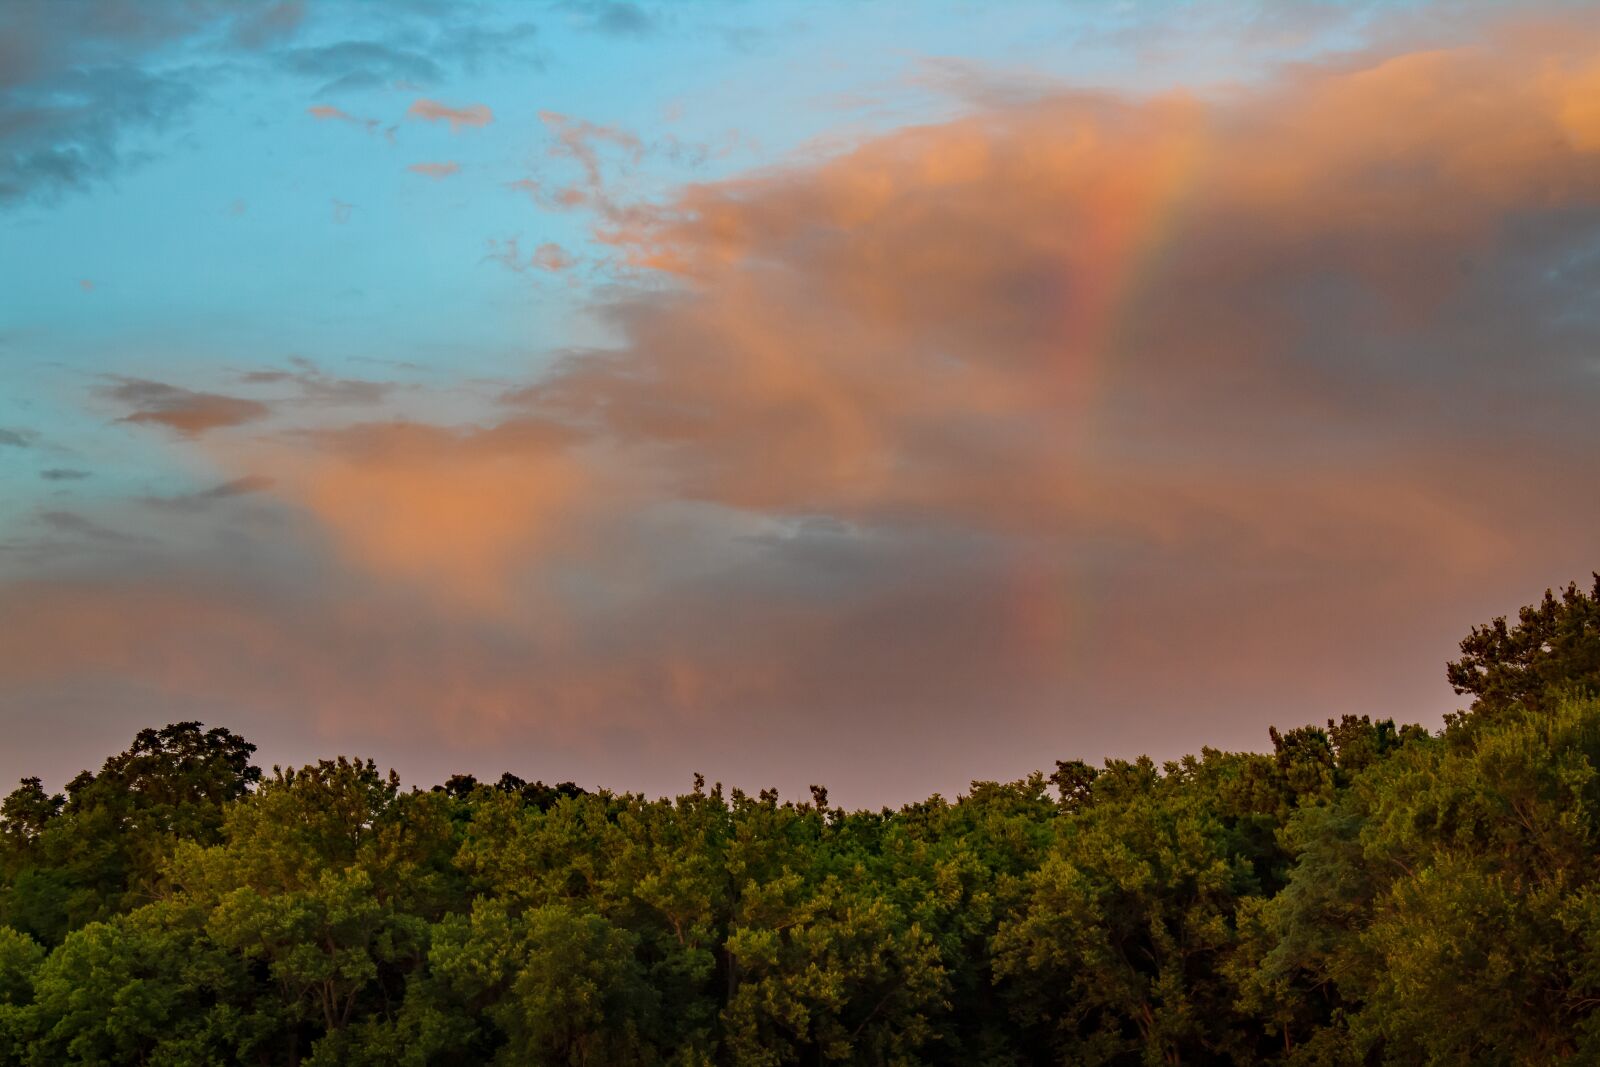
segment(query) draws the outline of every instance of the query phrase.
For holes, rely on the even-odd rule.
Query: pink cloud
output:
[[[577,119],[552,111],[544,110],[539,113],[539,117],[556,141],[550,150],[551,155],[573,159],[583,168],[586,184],[592,189],[600,187],[602,182],[599,146],[608,146],[622,151],[628,159],[636,163],[641,159],[645,151],[645,146],[638,136],[627,130]]]
[[[344,122],[363,127],[369,133],[373,132],[379,124],[377,119],[365,119],[354,116],[337,107],[330,105],[313,105],[307,109],[307,113],[319,122],[328,121]]]
[[[255,400],[187,389],[159,382],[137,379],[123,379],[107,390],[108,398],[132,408],[120,421],[164,426],[186,437],[196,437],[207,432],[263,419],[271,413],[268,406]]]
[[[453,108],[436,101],[427,99],[417,99],[407,111],[408,116],[431,122],[438,121],[448,122],[453,132],[459,131],[463,127],[485,127],[493,121],[493,113],[486,105],[474,104],[459,108]]]
[[[439,180],[457,174],[461,169],[459,163],[452,161],[445,161],[441,162],[422,162],[410,165],[406,169],[410,172],[425,176],[435,180]]]
[[[488,243],[489,250],[484,259],[497,262],[508,269],[520,273],[533,269],[554,273],[564,272],[577,265],[577,260],[560,245],[553,242],[542,242],[524,261],[520,247],[520,239],[514,236],[504,240],[490,239]]]
[[[537,247],[531,259],[531,265],[548,272],[560,272],[570,269],[577,261],[558,244],[546,241]]]
[[[303,501],[339,532],[351,556],[454,587],[533,566],[572,504],[624,523],[670,501],[768,517],[821,513],[868,527],[914,522],[1005,537],[1058,539],[1068,531],[1156,546],[1207,544],[1242,561],[1262,552],[1323,564],[1360,557],[1404,567],[1412,549],[1465,573],[1507,553],[1491,519],[1438,484],[1440,460],[1367,461],[1374,442],[1414,433],[1415,419],[1439,419],[1440,451],[1467,446],[1430,398],[1400,377],[1387,387],[1412,408],[1411,427],[1388,426],[1329,386],[1338,363],[1313,373],[1294,354],[1347,324],[1293,298],[1296,287],[1338,276],[1369,295],[1377,315],[1454,336],[1439,309],[1463,293],[1460,257],[1494,255],[1501,221],[1527,204],[1574,209],[1600,204],[1580,101],[1589,70],[1469,49],[1380,59],[1352,70],[1302,70],[1267,92],[1212,106],[1181,97],[1137,103],[1071,93],[886,136],[824,163],[689,188],[675,204],[607,215],[605,236],[635,264],[677,276],[676,288],[617,298],[600,309],[624,339],[617,351],[569,360],[512,398],[536,424],[573,427],[588,444],[532,463],[562,487],[503,494],[465,472],[503,462],[481,431],[411,428],[442,446],[411,470],[382,453],[311,450],[303,461],[353,488],[371,473],[395,492],[381,506],[355,492],[307,491]],[[465,487],[450,507],[462,529],[396,541],[390,533],[455,478]],[[486,534],[469,582],[446,545],[478,524]],[[1415,360],[1452,359],[1456,343],[1422,335]],[[546,244],[526,264],[561,270],[566,252]],[[493,254],[522,270],[515,240]]]

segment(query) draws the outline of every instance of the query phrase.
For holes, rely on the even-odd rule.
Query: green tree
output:
[[[1000,926],[993,943],[995,973],[1016,1024],[1065,1063],[1223,1061],[1247,1058],[1255,1040],[1250,1020],[1239,1013],[1223,965],[1236,941],[1234,918],[1242,901],[1261,892],[1261,869],[1271,867],[1272,838],[1257,831],[1266,814],[1229,802],[1254,795],[1241,787],[1262,761],[1208,751],[1202,759],[1187,758],[1159,770],[1151,760],[1109,761],[1093,782],[1091,795],[1058,830],[1055,846],[1027,880],[1027,897]]]
[[[1553,691],[1570,689],[1589,696],[1600,692],[1600,573],[1596,573],[1592,590],[1586,593],[1572,582],[1558,596],[1548,589],[1539,603],[1521,608],[1515,625],[1499,616],[1486,625],[1475,626],[1460,644],[1462,658],[1447,664],[1447,679],[1458,694],[1473,696],[1472,712],[1487,714],[1514,707],[1531,708],[1542,706]]]
[[[37,973],[45,957],[44,949],[26,935],[6,927],[0,927],[0,1065],[11,1067],[25,1063],[28,1037],[32,1022],[28,1015],[32,1004]]]
[[[749,889],[743,897],[740,919],[728,936],[728,948],[741,976],[724,1012],[728,1051],[740,1067],[761,1067],[814,1062],[913,1063],[919,1050],[934,1039],[933,1021],[946,1007],[947,980],[933,939],[874,891],[870,882],[850,887],[832,875],[813,891],[795,873]]]
[[[309,1053],[312,1062],[346,1062],[358,1044],[351,1032],[395,1024],[411,978],[423,967],[430,924],[466,902],[452,863],[457,841],[447,795],[400,792],[396,776],[380,774],[373,763],[339,758],[298,769],[278,770],[256,792],[229,806],[220,844],[181,846],[167,870],[173,899],[199,910],[208,942],[242,963],[262,981],[255,1009],[259,1046],[270,1050],[274,1062],[294,1062]]]
[[[0,920],[52,944],[83,923],[107,918],[155,898],[163,864],[179,841],[213,842],[219,837],[225,805],[243,796],[261,776],[249,760],[256,747],[221,727],[206,730],[197,722],[184,722],[139,732],[129,749],[106,760],[99,774],[82,773],[68,785],[65,798],[45,795],[37,779],[27,779],[0,807],[5,846],[5,885],[0,891]]]

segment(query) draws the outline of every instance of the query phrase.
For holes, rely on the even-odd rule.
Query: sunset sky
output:
[[[146,727],[192,717],[244,733],[266,764],[369,755],[422,786],[459,771],[665,793],[687,789],[692,774],[793,796],[818,781],[845,805],[895,804],[1076,759],[1267,745],[1266,731],[1354,711],[1428,723],[1458,706],[1443,669],[1467,628],[1600,567],[1600,19],[1593,5],[1230,3],[238,3],[12,2],[0,14],[0,780],[41,773],[56,788]]]

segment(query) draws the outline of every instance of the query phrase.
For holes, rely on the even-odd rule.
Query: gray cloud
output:
[[[111,399],[131,406],[133,410],[122,418],[124,422],[162,425],[186,437],[194,437],[214,429],[223,428],[261,419],[270,414],[270,408],[259,401],[213,393],[193,391],[164,383],[140,379],[118,379],[118,384],[108,389],[107,394]]]
[[[288,27],[284,12],[271,9],[241,13],[228,5],[201,0],[186,4],[136,4],[120,0],[86,0],[73,4],[44,0],[11,0],[0,6],[0,124],[0,204],[85,188],[138,158],[125,142],[128,131],[163,129],[183,113],[198,97],[199,70],[164,59],[168,48],[220,23],[262,22],[263,33],[271,23]]]
[[[537,34],[535,25],[524,23],[495,28],[451,20],[448,11],[441,15],[410,13],[409,17],[393,18],[393,9],[384,12],[391,17],[387,35],[282,49],[276,58],[279,65],[292,74],[323,80],[318,94],[330,94],[400,84],[417,86],[439,83],[455,70],[471,71],[513,61],[536,67],[542,63],[530,47]]]
[[[0,102],[0,203],[17,201],[33,194],[51,195],[85,187],[105,177],[131,159],[123,144],[123,132],[130,127],[161,128],[188,107],[195,98],[194,90],[180,80],[123,66],[68,70],[40,83],[9,89]]]
[[[611,36],[640,38],[653,35],[663,27],[658,13],[630,0],[554,0],[553,7],[567,13],[572,23],[584,29]]]
[[[288,360],[295,370],[266,370],[249,372],[240,376],[240,382],[249,385],[290,384],[298,389],[300,399],[308,403],[333,406],[371,405],[380,403],[387,399],[397,386],[395,382],[364,379],[343,378],[327,374],[316,363],[301,357],[295,357]]]
[[[163,497],[145,497],[141,502],[155,508],[173,511],[198,511],[219,503],[262,492],[272,487],[274,479],[258,475],[246,475],[196,492]]]
[[[125,545],[139,543],[147,539],[113,529],[73,511],[49,510],[38,513],[38,519],[54,533],[67,535],[84,541],[109,545]]]
[[[280,60],[284,68],[295,74],[325,80],[316,92],[323,94],[376,87],[398,81],[432,84],[443,77],[443,68],[427,55],[374,41],[347,41],[336,44],[285,50]]]
[[[296,0],[266,5],[243,5],[214,0],[143,4],[122,0],[10,0],[0,5],[0,206],[87,189],[159,150],[159,145],[133,145],[133,136],[172,129],[219,79],[262,68],[318,82],[318,94],[400,83],[435,83],[454,73],[506,62],[539,63],[530,46],[537,32],[530,23],[488,28],[471,22],[472,13],[445,6],[359,8],[373,15],[363,35],[342,40],[317,39],[319,10]]]
[[[47,481],[57,482],[82,480],[92,477],[92,472],[80,469],[66,468],[51,468],[40,471],[40,478]]]
[[[283,0],[263,7],[257,6],[246,11],[236,20],[229,34],[230,40],[241,48],[250,49],[262,48],[294,34],[306,16],[306,5],[304,0]]]

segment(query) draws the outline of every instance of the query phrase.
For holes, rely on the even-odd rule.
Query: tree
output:
[[[1487,715],[1515,707],[1534,708],[1546,705],[1551,693],[1563,688],[1592,696],[1600,691],[1600,573],[1596,573],[1592,590],[1586,593],[1570,582],[1559,598],[1548,589],[1539,603],[1521,608],[1515,625],[1502,616],[1483,626],[1475,626],[1461,642],[1462,659],[1447,664],[1447,679],[1457,694],[1473,696],[1472,712]]]
[[[296,769],[279,770],[255,792],[229,805],[220,843],[206,848],[193,843],[180,847],[166,871],[173,899],[197,910],[210,943],[262,979],[253,1014],[263,1031],[255,1040],[294,1060],[310,1051],[312,1062],[345,1062],[351,1058],[351,1030],[376,1019],[392,1025],[404,1001],[409,981],[426,959],[429,924],[466,903],[452,860],[457,844],[447,795],[400,792],[397,776],[381,774],[372,762],[340,758]]]
[[[1234,942],[1234,917],[1241,900],[1258,892],[1259,835],[1252,834],[1253,812],[1229,809],[1224,782],[1239,778],[1248,762],[1210,751],[1202,761],[1190,758],[1159,769],[1150,761],[1109,761],[1093,783],[1093,802],[1079,807],[1038,869],[1027,877],[1027,897],[1001,925],[994,940],[995,974],[1018,1027],[1033,1033],[1060,1061],[1078,1063],[1224,1061],[1245,1055],[1251,1045],[1250,1029],[1234,1008],[1234,997],[1221,966]]]
[[[83,772],[68,785],[65,798],[45,795],[37,779],[26,779],[0,809],[6,840],[6,886],[0,893],[0,919],[52,945],[69,931],[92,921],[106,919],[155,898],[161,867],[179,841],[214,842],[220,833],[225,805],[245,795],[261,775],[249,760],[256,747],[222,727],[206,730],[196,721],[140,731],[129,749],[106,760],[99,775]]]
[[[934,1038],[933,1020],[944,1012],[948,985],[936,945],[926,931],[895,908],[871,882],[857,877],[850,886],[834,875],[812,890],[793,872],[744,892],[739,919],[728,936],[728,949],[742,976],[723,1013],[729,1053],[739,1067],[763,1067],[814,1062],[905,1063]]]
[[[28,1065],[74,1064],[110,1066],[134,1063],[194,1065],[241,1061],[250,1047],[248,1005],[253,984],[246,970],[215,950],[206,939],[193,909],[163,903],[146,906],[106,922],[93,922],[71,933],[40,965],[34,977],[32,1002],[19,1016],[20,1048]]]
[[[37,973],[46,955],[42,947],[26,935],[0,925],[0,1065],[8,1066],[22,1064],[31,1020],[27,1018],[33,999]]]

